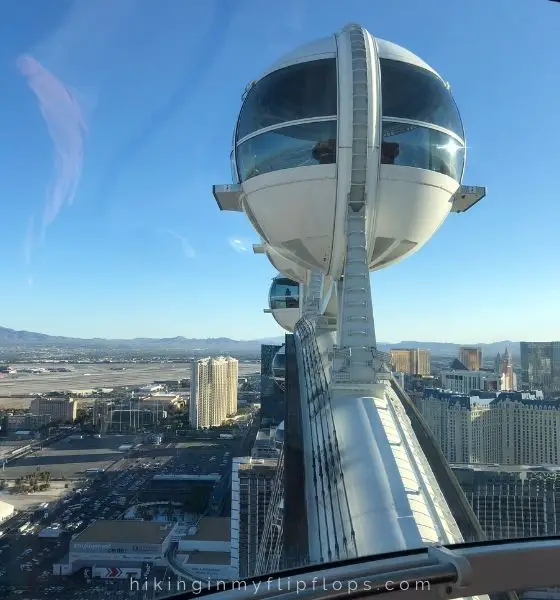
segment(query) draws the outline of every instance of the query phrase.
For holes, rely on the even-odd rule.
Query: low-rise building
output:
[[[181,395],[173,393],[166,394],[164,393],[159,393],[157,394],[153,394],[142,399],[143,408],[147,408],[153,411],[160,412],[164,410],[167,411],[178,411],[185,408],[185,403],[184,399]]]
[[[7,432],[10,433],[19,430],[28,430],[33,431],[39,429],[39,428],[48,424],[53,420],[50,415],[41,415],[29,413],[21,413],[17,414],[10,414],[5,417],[4,424]]]
[[[84,530],[73,537],[69,546],[69,553],[65,560],[52,566],[54,574],[63,575],[70,574],[84,567],[102,567],[117,568],[128,567],[141,568],[144,563],[149,563],[155,566],[167,566],[165,555],[170,546],[174,527],[174,524],[151,521],[111,520],[94,522]]]
[[[223,517],[204,517],[194,526],[190,528],[185,537],[178,542],[178,550],[174,558],[174,566],[177,573],[198,580],[212,581],[229,580],[235,578],[235,573],[231,566],[231,556],[230,519]]]
[[[78,401],[73,398],[66,397],[58,398],[41,396],[31,400],[30,411],[31,413],[43,416],[45,415],[50,416],[52,421],[66,421],[73,422],[77,417]]]
[[[460,369],[441,371],[440,376],[441,384],[442,388],[458,394],[469,394],[473,390],[496,391],[501,391],[501,387],[500,378],[491,371]]]
[[[2,522],[8,519],[13,515],[15,511],[14,506],[6,502],[0,500],[0,522]]]

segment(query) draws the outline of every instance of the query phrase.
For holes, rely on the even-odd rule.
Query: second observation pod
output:
[[[270,312],[277,323],[285,330],[289,332],[293,332],[301,314],[300,309],[300,288],[298,283],[279,274],[272,282],[269,293],[269,308],[265,312]]]

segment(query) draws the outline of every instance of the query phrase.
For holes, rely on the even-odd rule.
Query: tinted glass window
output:
[[[299,285],[294,281],[287,278],[278,278],[280,279],[275,279],[271,287],[269,298],[269,308],[273,309],[299,308]]]
[[[285,375],[285,371],[286,357],[285,352],[282,348],[274,357],[272,363],[272,368],[273,376],[279,378],[283,378]]]
[[[296,167],[323,164],[331,164],[336,162],[336,143],[337,121],[327,121],[291,126],[265,133],[250,139],[240,144],[237,150],[237,165],[241,181],[269,172]]]
[[[406,124],[390,122],[383,122],[382,164],[390,164],[418,168],[435,171],[449,176],[458,181],[461,180],[465,159],[465,149],[454,138],[433,129]]]
[[[464,139],[463,128],[458,110],[450,92],[440,78],[425,69],[400,61],[381,59],[382,93],[382,100],[383,116],[411,119],[434,124],[449,129]]]
[[[337,116],[337,76],[335,59],[324,59],[299,64],[276,71],[262,79],[249,91],[242,108],[238,123],[237,136],[238,140],[260,129],[282,123],[301,119],[324,116]]]

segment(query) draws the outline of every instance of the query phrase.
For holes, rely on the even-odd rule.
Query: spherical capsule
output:
[[[272,377],[274,378],[275,382],[281,389],[285,389],[285,368],[286,362],[285,349],[285,345],[281,345],[283,346],[278,350],[273,359],[271,367],[272,373]]]
[[[269,293],[269,306],[271,313],[278,324],[285,330],[290,332],[294,331],[296,324],[300,317],[300,297],[299,284],[295,281],[278,274],[272,281]]]
[[[255,228],[270,247],[286,260],[303,268],[319,270],[338,279],[342,272],[345,252],[345,219],[349,198],[361,196],[366,203],[368,263],[371,271],[389,265],[415,252],[433,235],[451,210],[451,198],[461,183],[465,159],[464,133],[459,113],[446,83],[431,67],[409,51],[394,44],[374,38],[360,26],[348,26],[332,37],[309,44],[283,58],[247,90],[236,127],[233,152],[235,175],[242,188],[243,209]]]

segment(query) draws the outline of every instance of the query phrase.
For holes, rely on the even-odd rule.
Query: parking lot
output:
[[[82,439],[73,439],[67,438],[30,455],[12,462],[5,466],[2,476],[5,479],[15,479],[38,471],[49,471],[52,479],[59,479],[74,480],[84,476],[85,470],[94,468],[106,469],[124,455],[117,448],[126,442],[135,444],[141,441],[141,436],[107,435],[100,438],[86,436]]]
[[[164,443],[159,446],[142,446],[126,453],[118,452],[118,447],[126,442],[135,444],[138,440],[130,436],[108,436],[57,443],[37,455],[23,458],[5,470],[17,469],[20,462],[33,471],[39,465],[41,469],[56,471],[57,467],[68,476],[82,479],[63,498],[50,504],[47,517],[43,511],[25,511],[1,525],[4,533],[0,541],[0,594],[5,598],[17,598],[21,600],[34,600],[40,597],[86,600],[131,597],[127,581],[85,580],[83,570],[68,577],[53,576],[53,563],[61,560],[67,554],[71,536],[82,531],[95,521],[118,519],[132,516],[135,504],[142,501],[143,491],[150,487],[154,475],[202,475],[219,474],[227,478],[231,472],[231,458],[243,451],[242,440],[205,440],[177,443]],[[162,502],[161,508],[155,506],[143,511],[142,518],[170,518],[174,520],[189,522],[196,520],[197,515],[178,508],[168,511]],[[54,523],[63,534],[54,538],[39,538],[38,532]],[[85,479],[84,471],[97,466],[107,469],[102,473]],[[198,483],[181,480],[178,485],[189,487]],[[23,534],[18,530],[28,522],[31,526]],[[174,499],[165,495],[165,501]],[[37,497],[37,503],[44,501]]]

